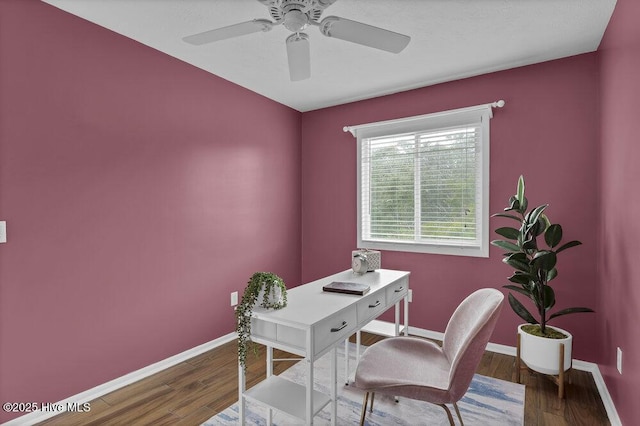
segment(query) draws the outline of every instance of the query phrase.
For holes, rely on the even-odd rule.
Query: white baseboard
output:
[[[577,369],[590,372],[593,377],[609,419],[612,426],[623,426],[614,404],[598,365],[594,363],[577,360],[573,360],[573,367]]]
[[[612,426],[621,426],[622,424],[614,404],[599,368],[597,364],[580,360],[572,359],[572,368],[591,373]],[[409,334],[413,335],[442,341],[444,333],[409,326]],[[499,344],[489,342],[487,346],[487,350],[493,352],[512,356],[516,356],[516,347]]]
[[[137,370],[88,390],[75,395],[51,405],[57,407],[64,407],[64,409],[47,411],[36,411],[17,418],[2,424],[5,426],[19,426],[32,425],[65,412],[68,405],[75,404],[81,405],[128,385],[192,358],[196,356],[233,340],[237,337],[235,332],[233,332],[221,337],[188,350],[155,363],[141,369]]]
[[[63,400],[53,405],[65,407],[69,404],[82,404],[93,400],[125,386],[138,381],[228,342],[236,338],[236,333],[234,332],[158,362]],[[593,377],[599,393],[612,426],[622,426],[621,421],[597,364],[579,360],[573,360],[573,368],[591,373]],[[36,411],[2,424],[6,426],[22,426],[36,424],[61,413],[61,411],[54,411],[50,412]],[[386,322],[374,320],[362,330],[376,334],[389,335],[395,335],[395,324]],[[442,341],[444,333],[410,326],[408,334]],[[516,348],[509,346],[490,342],[486,347],[489,351],[512,356],[516,356]]]

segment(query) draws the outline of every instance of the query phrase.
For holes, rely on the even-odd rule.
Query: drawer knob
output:
[[[342,321],[342,324],[340,326],[331,328],[331,332],[336,332],[341,330],[347,326],[347,322],[346,321]]]
[[[378,300],[373,304],[368,305],[369,308],[374,308],[380,305],[380,301]]]
[[[404,290],[404,286],[402,286],[396,289],[395,290],[396,293],[400,292]]]

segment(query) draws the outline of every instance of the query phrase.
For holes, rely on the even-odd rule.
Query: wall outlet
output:
[[[5,243],[7,242],[6,225],[6,221],[0,221],[0,243]]]
[[[617,369],[620,374],[622,374],[622,351],[620,347],[618,347],[617,350]]]
[[[409,289],[408,292],[408,302],[412,302],[412,289]]]
[[[231,304],[232,307],[237,305],[238,303],[238,293],[237,291],[233,291],[230,296]]]

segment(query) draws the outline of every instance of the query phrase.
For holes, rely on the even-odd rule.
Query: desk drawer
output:
[[[359,324],[360,324],[374,317],[376,317],[387,308],[386,297],[385,292],[381,291],[365,297],[357,303],[357,319]]]
[[[318,323],[314,327],[314,352],[318,353],[330,346],[343,340],[348,336],[354,333],[357,327],[357,319],[356,306],[353,305]]]
[[[407,295],[408,291],[408,279],[403,279],[389,286],[386,291],[386,296],[388,305],[390,306],[403,298]]]

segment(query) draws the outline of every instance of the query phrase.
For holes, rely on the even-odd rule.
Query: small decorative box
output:
[[[381,251],[362,249],[352,251],[352,259],[358,255],[366,257],[368,266],[367,270],[368,272],[376,270],[381,268]]]

